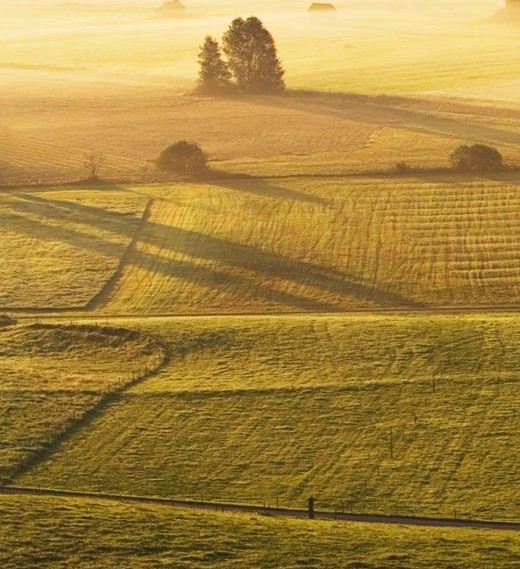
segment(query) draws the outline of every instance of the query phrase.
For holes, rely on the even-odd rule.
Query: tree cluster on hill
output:
[[[211,95],[228,93],[235,90],[245,93],[257,94],[266,93],[275,93],[283,91],[285,87],[283,78],[284,72],[282,65],[277,55],[277,51],[273,37],[258,18],[250,17],[245,20],[241,18],[234,19],[222,38],[222,50],[228,60],[224,60],[218,41],[211,36],[207,36],[204,43],[201,47],[198,58],[200,69],[199,73],[198,92]]]

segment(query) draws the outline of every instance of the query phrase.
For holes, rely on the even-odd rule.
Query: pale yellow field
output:
[[[184,96],[197,82],[196,54],[206,33],[220,36],[234,16],[244,15],[244,7],[231,2],[217,6],[203,1],[190,9],[187,19],[162,20],[153,16],[153,5],[50,7],[29,13],[11,6],[5,15],[8,28],[0,56],[4,87],[0,92],[0,183],[9,184],[67,181],[87,177],[83,155],[92,150],[104,152],[106,160],[99,174],[109,179],[141,181],[158,179],[151,162],[167,144],[183,138],[197,140],[210,155],[213,167],[250,174],[338,173],[387,168],[402,160],[425,166],[445,166],[448,154],[460,141],[492,142],[514,163],[520,141],[514,131],[518,127],[517,96],[520,65],[517,56],[519,44],[516,26],[486,22],[503,4],[497,0],[480,0],[469,10],[443,2],[432,5],[417,2],[393,7],[377,0],[361,6],[338,5],[338,14],[331,18],[311,18],[299,2],[250,4],[247,9],[263,19],[276,38],[289,88],[379,94],[398,94],[433,101],[428,110],[419,102],[413,103],[421,116],[404,115],[399,110],[406,101],[373,105],[361,109],[345,104],[340,115],[334,110],[262,100],[214,101]],[[479,100],[480,108],[472,106],[443,122],[443,110],[453,97]],[[494,114],[501,117],[504,108],[511,113],[498,125],[489,110],[490,105],[500,108]],[[492,121],[494,132],[488,129],[486,121]],[[423,137],[415,144],[417,132]]]

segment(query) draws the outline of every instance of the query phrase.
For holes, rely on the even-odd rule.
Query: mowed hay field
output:
[[[155,19],[152,8],[114,1],[109,8],[102,3],[3,7],[0,103],[0,312],[16,316],[22,324],[0,317],[0,483],[95,492],[232,501],[303,508],[312,494],[319,509],[518,521],[518,379],[520,324],[513,312],[520,300],[518,175],[514,167],[492,178],[463,177],[447,171],[449,154],[461,143],[486,143],[499,149],[509,166],[520,165],[519,28],[487,21],[504,2],[476,0],[470,9],[442,0],[432,4],[369,0],[361,6],[342,6],[332,18],[311,18],[297,0],[248,4],[197,2],[184,19]],[[5,567],[232,567],[459,568],[510,567],[520,563],[518,540],[515,533],[352,525],[225,515],[86,500],[0,495],[0,566]],[[194,95],[199,47],[207,33],[219,38],[235,16],[258,15],[275,37],[289,89],[283,96],[211,99]],[[157,172],[153,161],[167,145],[182,139],[194,140],[209,154],[212,179],[192,183]],[[100,153],[99,184],[87,183],[89,153]],[[405,162],[414,173],[398,177],[395,165]]]
[[[38,192],[28,188],[0,191],[0,244],[1,255],[0,310],[21,309],[62,309],[83,308],[112,276],[116,270],[139,224],[147,203],[147,198],[112,187],[99,188],[87,185],[83,187],[47,188]]]
[[[516,215],[519,198],[517,181],[463,180],[429,176],[424,178],[353,178],[242,180],[197,184],[176,184],[149,186],[140,190],[151,196],[146,216],[116,275],[91,306],[108,313],[216,313],[330,311],[380,309],[423,310],[447,307],[514,307],[518,302],[520,224]]]
[[[0,194],[0,238],[4,262],[1,267],[0,304],[3,310],[64,310],[89,308],[105,314],[187,314],[273,312],[322,312],[353,310],[422,310],[447,308],[512,308],[518,303],[520,226],[515,211],[520,207],[517,176],[513,173],[498,179],[458,179],[452,176],[345,178],[230,179],[201,183],[161,183],[137,186],[29,188],[9,189]]]
[[[498,568],[511,567],[520,560],[520,543],[517,534],[513,532],[352,524],[324,523],[243,515],[233,515],[211,512],[191,512],[187,510],[90,500],[56,499],[0,496],[2,516],[0,561],[5,569],[29,569],[35,567],[85,568],[111,569],[115,567],[138,569],[161,566],[188,569],[217,565],[225,569],[253,567],[260,569],[310,567],[318,569],[336,567],[374,569],[428,569],[433,566],[457,569],[472,569],[492,566]]]
[[[0,330],[0,438],[1,442],[0,465],[0,482],[5,483],[13,475],[26,467],[43,451],[50,448],[54,442],[76,426],[111,392],[115,392],[158,367],[165,357],[161,345],[150,338],[131,330],[94,326],[33,324],[8,326]]]
[[[0,183],[5,186],[32,183],[60,183],[81,180],[91,174],[85,162],[91,151],[102,153],[104,160],[98,172],[102,179],[124,182],[164,181],[165,176],[154,167],[153,161],[166,146],[180,139],[195,140],[208,153],[210,166],[216,171],[266,177],[270,176],[350,174],[393,170],[396,164],[403,161],[413,168],[446,168],[449,164],[449,154],[460,144],[470,142],[488,143],[499,148],[508,164],[520,163],[519,110],[506,103],[499,103],[491,110],[487,103],[457,103],[443,99],[388,98],[344,96],[299,92],[280,97],[257,97],[223,100],[175,94],[168,92],[130,88],[118,96],[108,92],[101,105],[94,95],[73,92],[65,105],[57,95],[44,103],[39,99],[21,97],[0,101],[6,110],[0,125]]]
[[[518,40],[517,27],[486,22],[499,6],[486,0],[473,4],[471,12],[443,1],[432,6],[389,8],[388,3],[371,2],[364,6],[342,6],[333,18],[311,18],[299,2],[281,8],[270,3],[250,4],[247,9],[262,19],[275,36],[290,93],[287,97],[202,98],[189,95],[197,81],[197,52],[207,33],[219,38],[234,17],[245,16],[243,5],[230,3],[223,7],[198,2],[183,19],[154,19],[152,9],[127,5],[95,6],[49,6],[33,13],[10,6],[6,13],[6,32],[0,63],[6,88],[0,92],[0,184],[63,182],[87,177],[84,156],[94,150],[106,156],[99,175],[110,180],[145,182],[158,178],[152,162],[166,145],[183,138],[196,140],[209,153],[213,166],[230,171],[266,176],[276,174],[357,172],[391,167],[402,160],[423,166],[446,166],[448,153],[459,143],[468,141],[497,143],[508,158],[518,160]],[[317,109],[310,100],[302,103],[297,91],[303,89],[382,96],[397,96],[397,100],[376,99],[360,105],[351,100],[339,112],[328,103]],[[403,115],[402,106],[415,109],[420,116]],[[455,97],[460,106],[454,114],[452,106]]]
[[[307,497],[313,494],[320,509],[426,516],[514,520],[518,519],[517,467],[520,425],[517,410],[520,327],[515,316],[415,317],[342,316],[233,317],[146,321],[143,328],[162,337],[170,354],[170,363],[155,376],[124,393],[86,427],[77,431],[47,460],[15,480],[16,484],[77,490],[265,504],[305,508]]]

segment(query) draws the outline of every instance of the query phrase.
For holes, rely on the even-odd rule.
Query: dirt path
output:
[[[41,309],[36,311],[22,310],[5,310],[18,321],[71,321],[75,322],[82,321],[94,321],[100,325],[113,320],[146,320],[175,318],[179,319],[206,318],[210,317],[221,318],[252,317],[271,317],[325,315],[389,315],[418,314],[427,315],[502,314],[518,314],[520,310],[520,305],[497,306],[493,305],[477,306],[448,306],[442,307],[406,308],[395,307],[385,308],[375,308],[344,310],[335,310],[315,312],[304,311],[268,312],[164,312],[138,314],[140,313],[120,313],[116,314],[89,312],[84,310],[78,311],[54,309]]]
[[[308,510],[271,507],[267,505],[259,506],[255,505],[159,498],[140,496],[85,492],[78,492],[50,489],[43,489],[24,487],[5,486],[0,488],[0,495],[23,496],[60,497],[90,500],[115,501],[120,502],[194,509],[208,511],[212,511],[273,516],[278,517],[309,518]],[[387,524],[475,529],[501,530],[520,531],[520,523],[461,519],[438,518],[403,516],[357,514],[315,510],[314,519],[321,520],[331,520],[349,522]]]

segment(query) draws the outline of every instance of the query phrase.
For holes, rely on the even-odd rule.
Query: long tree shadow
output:
[[[433,134],[439,134],[459,140],[463,139],[469,141],[520,145],[520,133],[487,126],[470,123],[463,118],[451,118],[427,110],[404,108],[399,98],[385,97],[354,96],[340,93],[303,92],[296,92],[289,96],[269,97],[259,97],[251,100],[262,106],[301,108],[312,114],[332,116],[369,124],[385,124],[402,129]]]
[[[117,258],[120,258],[124,253],[127,245],[100,238],[89,233],[83,233],[77,230],[61,226],[47,224],[42,221],[31,219],[22,215],[14,214],[16,221],[15,231],[21,234],[25,234],[44,242],[61,242],[77,249],[81,249],[98,253],[101,251],[106,255]]]
[[[151,221],[145,223],[139,234],[139,241],[171,253],[181,254],[194,261],[178,261],[143,252],[139,254],[141,264],[145,258],[150,271],[159,271],[163,276],[228,288],[231,282],[245,291],[250,290],[253,282],[257,294],[278,304],[294,306],[302,310],[334,310],[345,309],[352,297],[365,301],[371,304],[416,309],[425,308],[424,304],[391,292],[363,283],[360,278],[333,268],[321,266],[264,250],[255,246],[230,241],[199,232],[166,225]],[[73,202],[47,203],[46,199],[27,195],[35,204],[34,213],[68,221],[72,220],[104,230],[108,227],[113,231],[130,238],[135,227],[130,227],[119,214]],[[28,218],[20,217],[17,227],[21,231],[44,240],[61,240],[75,247],[98,251],[105,241],[74,229],[45,224]],[[279,290],[270,281],[283,281],[301,287],[308,287],[309,291],[301,295]],[[111,254],[121,259],[128,249],[123,245],[106,241]],[[339,295],[342,299],[324,300],[309,297],[311,289],[317,289],[323,293]],[[117,286],[117,278],[112,278],[96,298],[105,298],[108,290]],[[14,206],[26,213],[30,203],[28,199]],[[249,272],[247,277],[238,275],[236,269]],[[212,264],[211,268],[201,266],[201,261]],[[230,274],[229,267],[235,271]]]
[[[226,288],[232,283],[246,286],[248,291],[253,283],[260,295],[271,300],[275,297],[277,302],[308,310],[344,310],[353,297],[371,304],[413,309],[425,308],[424,304],[394,293],[364,284],[356,277],[332,268],[322,266],[263,250],[257,247],[229,241],[195,231],[149,222],[138,239],[143,243],[187,257],[193,261],[171,260],[144,253],[139,254],[139,266],[143,268],[143,259],[150,271],[160,271],[164,276]],[[300,287],[308,287],[309,291],[304,295],[282,292],[267,283],[272,281],[290,283]],[[321,293],[341,295],[341,300],[326,301],[319,298]],[[249,276],[237,276],[236,269],[247,272]],[[312,298],[309,292],[318,288],[317,298]],[[211,268],[201,265],[201,261],[210,263]],[[229,269],[236,271],[230,274]]]
[[[306,202],[311,204],[327,206],[331,203],[324,198],[275,184],[262,178],[246,175],[230,175],[226,173],[220,172],[221,175],[214,178],[209,176],[208,182],[215,186],[219,186],[234,191],[253,194],[265,198],[273,198],[285,200],[292,200]]]
[[[16,195],[18,199],[9,203],[10,207],[15,208],[24,213],[29,213],[71,223],[88,225],[122,235],[127,237],[131,237],[139,220],[134,218],[125,213],[108,210],[102,207],[97,207],[76,202],[46,198],[42,198],[33,194],[21,193]]]

